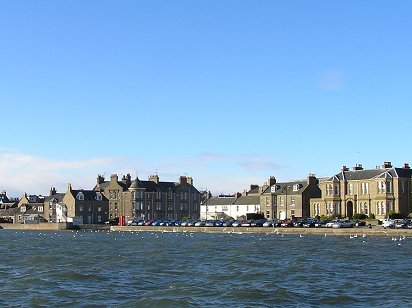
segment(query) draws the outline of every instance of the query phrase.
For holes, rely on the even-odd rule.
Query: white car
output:
[[[336,222],[332,225],[332,228],[349,228],[353,227],[353,225],[351,221],[347,220],[340,220]]]
[[[382,227],[386,229],[387,228],[395,228],[396,226],[396,221],[391,219],[384,219],[382,223]]]

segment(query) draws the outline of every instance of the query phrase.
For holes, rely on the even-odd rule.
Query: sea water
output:
[[[215,234],[174,232],[42,231],[24,231],[0,230],[0,282],[1,288],[0,307],[33,307],[112,307],[116,306],[131,307],[193,307],[216,306],[247,307],[256,306],[265,307],[288,306],[311,307],[326,306],[389,306],[396,307],[412,305],[412,238],[345,236],[337,236],[227,233]]]

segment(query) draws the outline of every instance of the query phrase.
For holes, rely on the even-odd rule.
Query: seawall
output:
[[[4,224],[0,224],[0,228],[2,229],[17,230],[48,230],[52,231],[61,230],[66,230],[71,228],[71,224],[65,223],[49,223],[29,224],[22,224],[2,223]]]
[[[371,228],[365,227],[341,228],[293,228],[249,227],[176,227],[142,226],[111,226],[110,231],[129,232],[188,232],[195,233],[193,232],[214,233],[247,233],[254,234],[252,233],[261,234],[303,234],[301,235],[309,234],[326,236],[324,235],[337,236],[352,236],[356,235],[361,236],[391,236],[395,237],[400,236],[405,236],[412,237],[412,229],[385,229],[381,226],[375,226]]]

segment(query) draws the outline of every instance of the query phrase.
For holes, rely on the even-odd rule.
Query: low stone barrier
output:
[[[262,234],[260,233],[271,234],[309,234],[326,236],[330,235],[341,236],[349,236],[353,235],[364,236],[412,236],[412,229],[385,229],[381,226],[375,226],[371,228],[365,227],[341,228],[296,228],[246,227],[177,227],[155,226],[111,226],[110,231],[127,232],[185,232],[224,233],[255,233]]]
[[[2,227],[2,229],[19,230],[48,230],[52,231],[61,230],[66,230],[70,228],[71,224],[65,223],[49,223],[29,224],[22,224],[2,223],[4,224],[0,224],[0,227]]]

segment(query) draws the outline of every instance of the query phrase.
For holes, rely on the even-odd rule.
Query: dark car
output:
[[[119,225],[119,218],[117,217],[115,218],[105,222],[105,224],[112,225]]]

